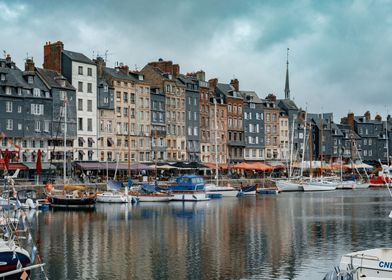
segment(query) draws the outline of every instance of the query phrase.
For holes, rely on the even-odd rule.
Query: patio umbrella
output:
[[[5,151],[4,157],[4,161],[5,169],[7,169],[8,171],[9,167],[9,163],[10,159],[9,156],[9,152],[7,148]]]
[[[39,181],[39,176],[41,175],[42,167],[42,163],[41,159],[42,153],[40,149],[39,148],[37,155],[36,165],[37,181],[37,185]]]

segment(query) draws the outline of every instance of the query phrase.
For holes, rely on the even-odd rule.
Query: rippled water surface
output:
[[[337,191],[322,193],[286,193],[275,196],[262,196],[239,198],[228,198],[203,202],[142,203],[138,205],[97,205],[95,211],[86,212],[76,211],[53,211],[31,214],[32,223],[35,228],[35,238],[50,279],[307,279],[320,279],[339,262],[341,254],[352,251],[391,245],[392,220],[387,217],[392,209],[392,201],[386,190],[367,190],[363,191]],[[41,279],[37,274],[32,279]]]

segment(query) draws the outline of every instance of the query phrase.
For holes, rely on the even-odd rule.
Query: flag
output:
[[[41,159],[42,153],[40,149],[39,148],[37,155],[36,168],[36,172],[38,176],[41,174],[42,168],[42,164]]]
[[[28,273],[26,271],[22,271],[24,272],[22,273],[20,279],[22,280],[26,280],[28,277]]]
[[[5,167],[8,171],[9,167],[9,152],[7,148],[5,151],[4,157],[4,161]]]

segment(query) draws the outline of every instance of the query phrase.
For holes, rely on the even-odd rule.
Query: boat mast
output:
[[[66,149],[67,133],[67,97],[65,94],[64,99],[64,144],[64,151],[63,172],[63,183],[65,187],[66,181],[66,171],[67,153]]]
[[[303,167],[306,151],[305,146],[306,148],[306,135],[307,119],[307,108],[306,106],[305,117],[304,125],[303,146],[302,160],[301,165],[301,178],[303,175]]]
[[[218,166],[218,154],[217,139],[218,135],[217,134],[218,130],[217,123],[217,101],[215,96],[214,98],[214,113],[215,131],[215,168],[216,182],[216,186],[218,186],[219,180],[219,176],[218,171],[219,173]]]
[[[313,153],[312,148],[313,150],[312,143],[313,139],[312,134],[312,125],[310,122],[309,135],[309,148],[310,146],[309,153],[310,166],[309,173],[311,179],[312,177],[312,163]]]
[[[294,134],[294,128],[295,120],[293,116],[292,128],[290,149],[290,159],[289,172],[288,177],[290,178],[292,175],[293,167],[292,169],[293,161],[293,150]]]
[[[128,183],[129,181],[131,176],[130,169],[130,155],[131,157],[130,151],[130,147],[131,143],[130,138],[130,106],[128,103],[128,158],[127,156],[128,162]]]
[[[323,113],[321,114],[320,125],[320,139],[319,143],[320,149],[320,168],[321,178],[323,174],[323,165],[322,167],[323,161]]]
[[[388,133],[388,111],[387,109],[386,125],[386,129],[385,127],[386,133],[386,143],[387,155],[386,153],[387,159],[387,163],[388,167],[390,165],[389,154],[389,148]]]

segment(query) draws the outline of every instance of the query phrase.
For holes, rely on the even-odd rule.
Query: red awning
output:
[[[228,169],[228,164],[224,163],[218,163],[218,168],[221,169],[226,169],[224,170]],[[207,166],[211,169],[215,169],[216,168],[216,164],[214,163],[205,163],[203,164]]]
[[[28,170],[27,166],[23,165],[25,164],[19,163],[9,163],[9,170],[18,170],[16,169],[24,170]],[[5,165],[3,161],[0,160],[0,170],[4,170],[5,169]]]

